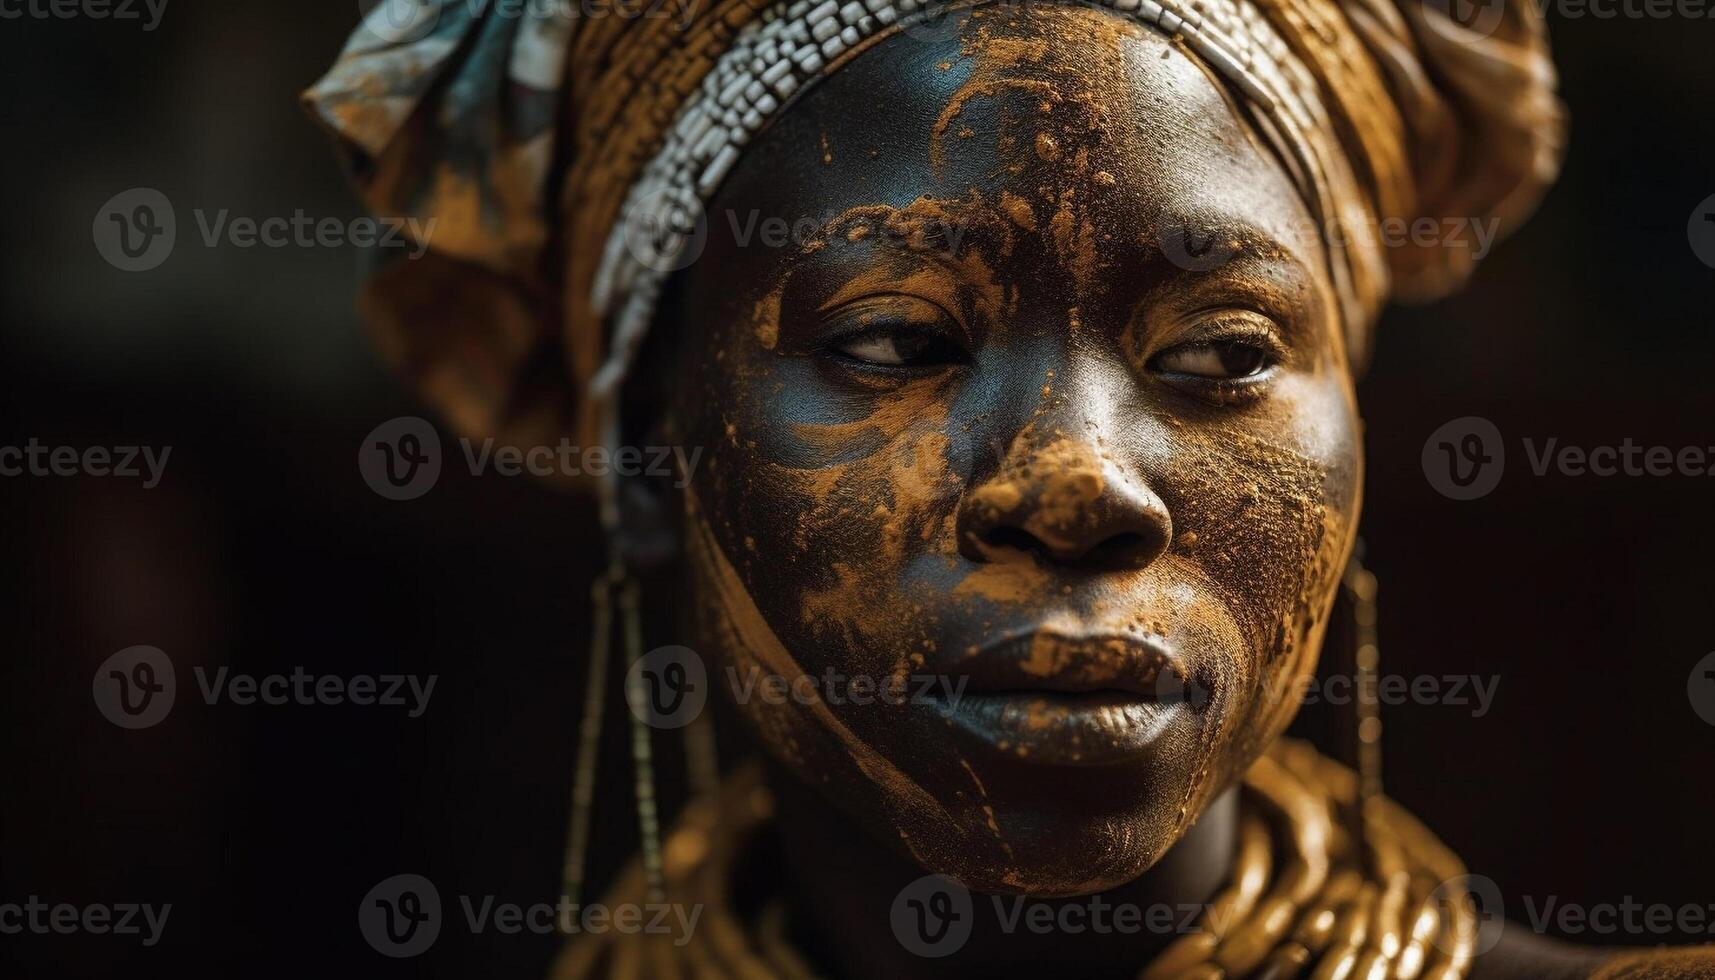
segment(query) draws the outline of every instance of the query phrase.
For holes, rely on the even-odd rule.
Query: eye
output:
[[[1273,352],[1264,347],[1241,340],[1217,340],[1184,344],[1167,350],[1155,358],[1154,369],[1163,372],[1219,380],[1235,380],[1254,377],[1266,371],[1274,362]]]
[[[911,296],[884,296],[864,299],[845,305],[835,312],[828,326],[829,337],[822,349],[833,360],[867,369],[898,370],[929,370],[969,360],[959,325],[937,305]]]
[[[878,325],[837,342],[834,350],[838,355],[866,365],[890,367],[929,367],[955,363],[963,360],[963,349],[957,343],[942,335],[905,325]]]

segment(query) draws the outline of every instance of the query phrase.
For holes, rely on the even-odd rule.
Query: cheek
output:
[[[1183,550],[1173,559],[1192,563],[1231,615],[1243,640],[1241,660],[1229,664],[1222,710],[1240,753],[1247,757],[1286,727],[1298,705],[1290,695],[1294,680],[1314,670],[1335,592],[1354,543],[1359,507],[1361,460],[1356,415],[1345,378],[1331,374],[1284,380],[1273,420],[1254,426],[1227,426],[1186,437],[1181,480],[1174,483],[1173,511]]]
[[[772,754],[805,777],[818,779],[848,796],[856,796],[865,821],[880,826],[892,822],[898,835],[918,858],[913,839],[930,839],[956,824],[939,802],[843,718],[810,689],[794,686],[767,688],[768,679],[791,680],[813,674],[783,645],[752,598],[752,594],[715,541],[693,495],[687,552],[701,599],[699,611],[703,633],[718,644],[734,682],[731,689],[738,707]],[[890,801],[912,821],[910,831],[876,804],[878,799]]]
[[[778,493],[792,501],[793,518],[784,530],[791,550],[803,557],[802,573],[780,594],[796,607],[797,619],[784,625],[795,649],[826,651],[822,656],[856,670],[902,677],[922,665],[936,627],[936,609],[912,600],[908,582],[918,560],[930,560],[954,540],[952,523],[959,479],[949,469],[949,436],[926,417],[894,435],[880,438],[878,447],[853,460],[824,470],[804,470],[768,465],[769,478]]]
[[[698,489],[711,530],[780,640],[814,672],[825,666],[862,671],[879,682],[921,666],[923,648],[932,632],[934,610],[912,604],[906,582],[922,562],[956,554],[952,521],[966,469],[949,437],[944,380],[924,379],[883,391],[830,382],[808,357],[783,358],[763,350],[711,366],[713,403],[724,405],[715,434],[722,448]]]

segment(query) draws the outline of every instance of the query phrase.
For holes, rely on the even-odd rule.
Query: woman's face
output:
[[[1169,40],[1106,12],[1048,5],[972,11],[938,36],[890,35],[820,83],[749,147],[708,212],[708,246],[684,275],[676,422],[684,441],[708,449],[685,502],[704,651],[768,752],[879,838],[977,890],[1057,895],[1111,888],[1143,872],[1289,721],[1295,704],[1269,695],[1312,668],[1357,517],[1361,467],[1351,382],[1323,252],[1292,182],[1206,71]],[[798,681],[784,696],[770,675]]]

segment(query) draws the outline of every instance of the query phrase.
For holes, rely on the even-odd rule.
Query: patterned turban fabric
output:
[[[460,432],[530,446],[572,436],[591,446],[614,434],[592,389],[607,390],[647,324],[661,276],[615,267],[616,228],[677,169],[702,178],[705,201],[733,154],[706,166],[685,136],[700,136],[705,158],[724,141],[707,139],[709,128],[754,134],[845,55],[930,13],[913,0],[610,0],[496,0],[385,0],[361,25],[327,76],[305,94],[306,107],[334,134],[367,206],[378,215],[435,220],[423,257],[377,267],[362,302],[381,351]],[[1541,17],[1531,0],[1485,0],[1468,26],[1420,0],[1103,0],[1100,6],[1153,24],[1228,83],[1261,135],[1274,145],[1322,230],[1354,364],[1363,362],[1375,316],[1390,297],[1428,300],[1459,286],[1473,264],[1470,246],[1379,241],[1362,231],[1425,218],[1497,222],[1503,233],[1528,214],[1559,168],[1565,125]],[[731,72],[767,67],[771,58],[797,63],[773,71],[774,89]]]

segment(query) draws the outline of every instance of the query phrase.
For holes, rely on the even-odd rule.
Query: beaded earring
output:
[[[591,587],[592,633],[585,679],[584,705],[580,720],[567,837],[562,868],[562,895],[575,907],[581,906],[587,882],[587,862],[604,722],[610,659],[618,655],[625,670],[624,694],[629,711],[628,728],[637,824],[648,901],[655,903],[665,901],[664,864],[647,671],[630,669],[644,659],[641,608],[641,587],[618,552]],[[705,710],[681,728],[686,784],[692,799],[714,794],[719,782],[719,762],[712,721]],[[620,615],[623,646],[616,650],[613,641],[613,615],[616,605]]]
[[[574,906],[581,906],[586,868],[585,862],[592,817],[599,751],[604,718],[608,665],[611,648],[612,596],[614,588],[625,580],[623,569],[616,560],[597,578],[591,589],[592,634],[586,671],[584,701],[579,730],[567,840],[562,867],[562,895]]]
[[[581,907],[587,872],[586,860],[593,814],[605,707],[609,659],[615,655],[612,640],[613,612],[617,604],[621,619],[623,665],[628,668],[643,658],[639,585],[620,561],[614,560],[592,586],[592,637],[586,673],[586,690],[579,730],[567,841],[562,869],[562,893],[574,907]],[[648,722],[647,690],[643,672],[627,670],[624,693],[630,710],[629,728],[639,840],[650,902],[661,902],[664,896],[660,826],[651,731]]]

